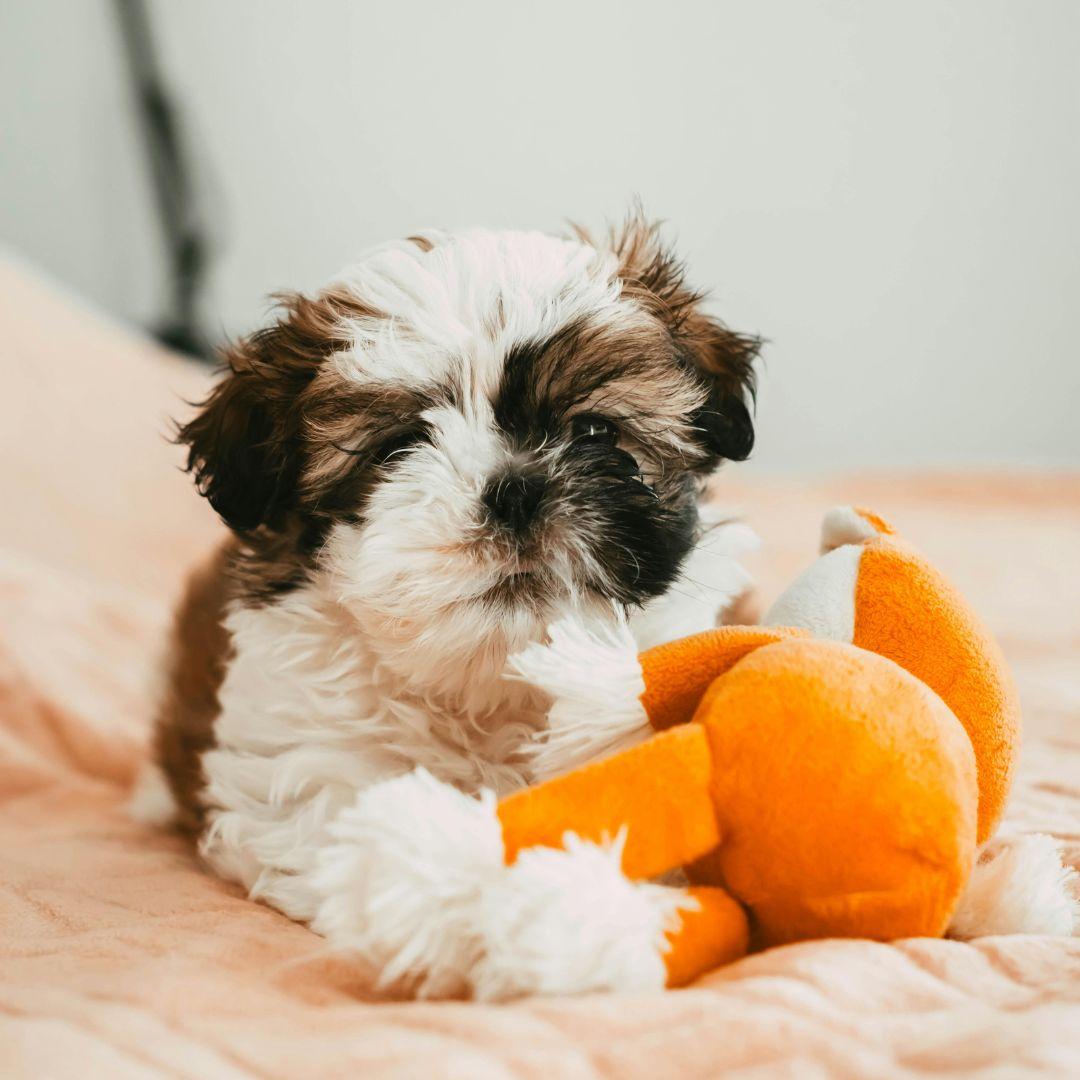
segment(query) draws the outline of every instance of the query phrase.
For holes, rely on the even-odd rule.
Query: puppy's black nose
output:
[[[547,486],[547,479],[542,474],[513,472],[494,478],[487,483],[481,499],[492,517],[502,525],[516,532],[523,532],[531,524],[543,499]]]

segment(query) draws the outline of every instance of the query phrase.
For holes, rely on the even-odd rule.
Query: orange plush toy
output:
[[[535,844],[558,846],[567,831],[594,842],[625,829],[621,868],[629,879],[645,879],[686,867],[698,909],[683,913],[665,956],[669,985],[681,984],[748,949],[826,935],[883,939],[944,934],[972,868],[977,844],[989,838],[1001,817],[1019,745],[1019,718],[1015,693],[1001,652],[958,594],[928,562],[874,515],[843,509],[825,520],[825,555],[788,589],[768,617],[778,628],[722,628],[646,651],[640,657],[645,686],[642,702],[656,735],[640,745],[508,798],[498,808],[508,860]]]
[[[495,803],[467,799],[438,813],[449,835],[469,835],[470,867],[450,870],[449,842],[441,852],[438,889],[428,869],[419,881],[440,895],[431,909],[446,926],[402,929],[399,947],[369,951],[387,970],[410,973],[419,992],[466,991],[491,1000],[526,994],[678,986],[753,949],[809,938],[940,936],[953,924],[980,847],[991,837],[1002,815],[1018,751],[1020,730],[1016,695],[1001,652],[952,585],[872,513],[842,507],[826,516],[822,555],[775,604],[764,627],[724,627],[625,657],[626,641],[589,642],[553,628],[553,641],[518,659],[521,676],[547,688],[556,699],[536,762],[588,762]],[[1074,906],[1053,843],[1045,838],[1017,859],[997,859],[974,892],[968,927],[1070,932]],[[633,694],[607,707],[559,707],[559,687],[605,683],[605,664]],[[374,796],[371,811],[400,820],[398,809]],[[405,793],[415,776],[388,783]]]

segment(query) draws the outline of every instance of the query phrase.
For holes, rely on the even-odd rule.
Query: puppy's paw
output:
[[[949,928],[950,936],[965,939],[996,934],[1036,934],[1070,936],[1080,930],[1080,905],[1076,896],[1077,872],[1062,862],[1059,842],[1046,834],[1030,834],[999,840],[985,851],[975,866]]]
[[[637,645],[624,619],[618,616],[614,623],[587,622],[574,615],[550,625],[547,644],[536,643],[509,658],[508,667],[513,674],[546,692],[552,699],[546,726],[525,749],[534,778],[544,779],[639,742],[650,730],[648,718],[640,699],[645,690]]]
[[[485,886],[504,872],[504,847],[493,795],[487,791],[477,800],[438,780],[421,768],[368,789],[328,827],[333,841],[321,852],[313,881],[322,898],[311,927],[328,938],[333,947],[355,954],[379,973],[379,985],[424,997],[449,997],[463,994],[480,951],[474,909]]]
[[[662,989],[667,979],[663,956],[669,947],[666,932],[679,926],[679,909],[696,905],[683,889],[629,881],[620,869],[623,838],[610,845],[595,845],[567,833],[564,849],[537,847],[522,851],[513,865],[485,891],[475,911],[482,948],[472,976],[473,993],[478,1000],[501,1001],[528,995],[565,995],[604,991],[637,992]]]

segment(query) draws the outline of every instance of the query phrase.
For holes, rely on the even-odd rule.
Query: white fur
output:
[[[965,939],[998,934],[1037,934],[1069,936],[1080,930],[1080,903],[1077,898],[1078,874],[1062,863],[1060,844],[1052,837],[1041,833],[999,839],[992,844],[976,864],[953,918],[949,931],[951,936]]]
[[[679,928],[679,910],[696,907],[696,902],[682,889],[627,880],[620,867],[625,833],[609,845],[596,845],[567,833],[562,850],[538,846],[521,852],[513,866],[481,893],[476,920],[481,932],[481,950],[472,978],[475,998],[496,1002],[526,995],[561,995],[603,991],[644,992],[663,989],[667,975],[662,956],[670,947],[664,933]]]
[[[570,322],[587,317],[613,320],[638,319],[641,315],[631,303],[622,299],[614,255],[578,242],[533,231],[471,229],[453,233],[431,230],[421,234],[432,246],[428,252],[408,240],[395,240],[371,250],[340,275],[340,280],[381,315],[349,322],[354,345],[336,358],[340,371],[363,380],[402,380],[411,383],[444,380],[454,366],[467,358],[476,400],[489,399],[501,376],[503,356],[514,344],[547,337]]]
[[[201,844],[204,855],[221,875],[239,880],[255,895],[300,920],[313,918],[318,896],[310,882],[319,849],[329,842],[328,826],[367,786],[422,765],[445,782],[474,792],[486,787],[506,793],[529,780],[515,753],[544,715],[539,703],[530,710],[524,705],[535,691],[511,684],[500,699],[488,679],[487,694],[506,709],[472,714],[434,695],[413,692],[385,666],[350,614],[332,599],[333,583],[321,579],[267,607],[234,610],[227,620],[235,652],[219,694],[222,710],[216,726],[217,746],[203,757],[211,824]]]
[[[645,687],[638,655],[638,647],[624,618],[618,618],[614,625],[587,625],[582,619],[571,617],[555,622],[549,629],[547,643],[536,642],[510,658],[510,666],[521,678],[545,691],[552,699],[545,727],[538,731],[525,750],[534,777],[542,779],[570,770],[598,756],[610,754],[642,740],[650,731],[648,718],[640,699]]]
[[[312,884],[322,898],[311,927],[328,938],[335,947],[359,955],[379,973],[377,984],[407,990],[418,996],[442,997],[464,993],[479,957],[482,944],[474,920],[481,893],[505,872],[502,836],[491,791],[473,799],[419,769],[368,789],[329,826],[330,842],[319,851]]]
[[[855,618],[855,590],[863,548],[856,544],[847,544],[830,551],[816,560],[796,579],[771,607],[763,621],[765,625],[801,627],[811,632],[815,637],[849,643],[853,641]]]

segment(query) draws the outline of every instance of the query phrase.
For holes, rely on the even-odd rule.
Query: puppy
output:
[[[196,484],[234,534],[209,565],[194,575],[177,614],[154,745],[156,769],[145,777],[135,803],[142,818],[169,819],[195,838],[214,871],[374,966],[387,981],[430,996],[481,990],[468,976],[482,947],[473,931],[455,924],[455,889],[439,868],[493,856],[490,828],[481,838],[471,824],[492,803],[469,797],[484,790],[501,795],[642,737],[636,649],[711,626],[748,583],[734,557],[747,543],[743,526],[710,524],[699,502],[707,479],[724,460],[745,460],[754,442],[750,407],[757,342],[705,314],[655,227],[634,216],[602,241],[509,231],[427,232],[371,251],[318,296],[285,295],[278,320],[229,349],[226,372],[196,416],[179,430]],[[487,995],[642,986],[633,961],[551,983],[505,981]]]

